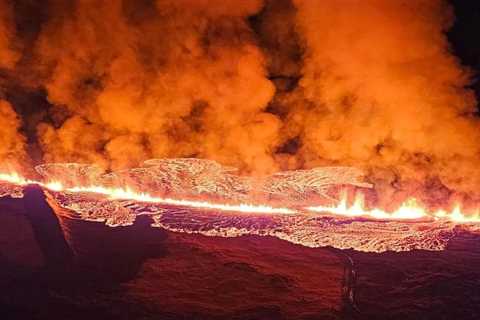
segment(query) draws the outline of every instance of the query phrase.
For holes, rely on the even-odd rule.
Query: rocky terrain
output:
[[[0,203],[0,284],[3,289],[0,295],[0,307],[3,319],[276,319],[479,319],[480,243],[476,235],[459,230],[443,251],[416,250],[405,252],[370,253],[330,248],[310,248],[269,236],[247,235],[232,238],[204,236],[200,234],[178,233],[150,226],[153,221],[149,215],[139,216],[132,226],[111,228],[102,223],[69,218],[61,213],[64,209],[48,203],[42,189],[30,187],[25,190],[24,198],[1,198]]]

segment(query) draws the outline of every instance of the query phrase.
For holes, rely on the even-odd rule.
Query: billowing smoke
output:
[[[322,1],[296,0],[298,29],[305,49],[301,81],[295,93],[286,125],[288,134],[300,136],[302,143],[298,154],[308,167],[328,162],[351,164],[374,169],[373,179],[403,188],[402,184],[423,183],[422,188],[438,191],[434,181],[439,180],[450,189],[473,192],[480,181],[480,173],[476,167],[480,150],[479,120],[473,116],[475,105],[473,93],[465,88],[469,81],[469,73],[451,53],[445,32],[450,27],[453,18],[450,8],[442,1],[421,0],[417,1]]]
[[[69,160],[102,163],[115,168],[132,166],[147,158],[192,156],[213,159],[251,171],[267,171],[276,170],[272,155],[281,123],[276,116],[263,111],[274,94],[274,85],[267,79],[264,57],[245,18],[261,10],[261,1],[201,1],[197,0],[116,1],[79,1],[67,7],[53,8],[50,21],[43,27],[38,43],[38,55],[47,69],[46,85],[49,102],[64,107],[58,110],[64,113],[65,120],[58,129],[50,124],[40,124],[39,133],[47,162]]]
[[[15,45],[13,42],[14,34],[15,30],[13,12],[11,6],[9,2],[2,1],[0,4],[0,68],[4,68],[9,69],[13,68],[15,64],[18,60],[20,56],[19,52],[15,49]]]
[[[264,0],[148,0],[44,1],[42,15],[35,23],[23,16],[35,14],[30,1],[19,0],[14,7],[3,1],[0,8],[0,68],[18,83],[45,96],[48,101],[46,110],[25,122],[29,127],[24,129],[8,103],[2,102],[2,118],[12,124],[3,126],[3,135],[13,147],[0,149],[1,159],[22,149],[23,140],[17,132],[21,129],[42,148],[44,162],[69,161],[99,164],[106,168],[116,169],[134,166],[147,158],[180,157],[207,158],[238,167],[245,173],[265,173],[283,169],[309,168],[326,164],[352,165],[365,168],[385,200],[403,193],[428,193],[430,200],[449,198],[453,192],[475,195],[480,173],[475,167],[480,151],[480,132],[474,96],[468,88],[472,74],[452,54],[445,34],[454,20],[451,8],[442,0],[363,0]],[[29,136],[33,125],[35,137]]]
[[[0,2],[0,161],[0,169],[5,170],[16,170],[26,161],[24,145],[25,140],[19,132],[20,124],[20,120],[10,104],[4,99],[5,93],[3,80],[1,76],[11,71],[20,57],[19,53],[14,42],[15,32],[12,8],[8,2]]]

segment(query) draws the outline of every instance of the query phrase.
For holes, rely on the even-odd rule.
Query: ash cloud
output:
[[[0,3],[0,68],[5,71],[0,78],[17,83],[28,91],[44,92],[48,102],[38,107],[41,111],[18,107],[15,101],[4,102],[5,116],[14,125],[4,126],[20,151],[24,139],[18,131],[27,132],[28,140],[40,145],[44,162],[70,161],[99,164],[106,168],[117,169],[135,166],[147,158],[188,157],[208,158],[240,168],[244,174],[262,174],[280,170],[307,168],[327,164],[352,165],[365,168],[384,200],[414,192],[428,195],[428,200],[448,198],[454,193],[475,195],[480,175],[475,165],[479,159],[480,133],[475,99],[468,87],[472,75],[451,52],[445,33],[454,20],[451,8],[442,0],[389,1],[377,0],[354,1],[272,0],[150,0],[46,1],[41,4],[42,17],[33,25],[27,17],[37,11],[29,0]],[[10,105],[14,106],[24,121],[24,127]]]

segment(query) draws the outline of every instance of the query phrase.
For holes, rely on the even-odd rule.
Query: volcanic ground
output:
[[[0,305],[3,319],[277,319],[477,319],[480,315],[480,293],[478,289],[480,276],[480,244],[478,236],[459,229],[443,251],[416,250],[401,252],[372,253],[337,249],[330,247],[310,248],[266,235],[247,235],[231,238],[206,236],[201,234],[179,233],[151,226],[153,219],[147,215],[139,216],[132,225],[112,228],[102,223],[66,217],[62,208],[46,197],[43,190],[35,186],[25,188],[23,198],[4,197],[0,201],[0,244],[1,284]]]

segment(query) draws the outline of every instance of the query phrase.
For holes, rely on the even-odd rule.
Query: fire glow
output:
[[[103,195],[112,200],[133,200],[141,202],[156,203],[168,205],[181,206],[203,209],[210,209],[224,211],[229,211],[255,213],[288,214],[293,214],[297,211],[286,208],[276,208],[264,205],[242,204],[226,204],[214,203],[206,201],[196,201],[181,199],[177,199],[163,198],[152,196],[146,193],[138,193],[133,191],[128,188],[108,188],[101,186],[73,187],[72,188],[64,187],[62,183],[57,181],[53,182],[43,183],[38,181],[26,179],[15,173],[11,174],[0,174],[0,181],[2,181],[18,185],[36,184],[56,192],[89,193]]]
[[[410,198],[401,204],[399,208],[392,212],[388,212],[378,208],[366,209],[363,193],[357,193],[352,205],[348,205],[347,195],[345,192],[339,202],[336,206],[315,206],[307,207],[305,210],[322,213],[328,213],[336,215],[352,217],[362,217],[371,218],[379,220],[418,220],[431,218],[432,219],[445,219],[459,223],[480,223],[480,216],[478,212],[474,215],[468,216],[462,213],[460,204],[455,205],[453,209],[449,212],[445,210],[439,210],[430,213],[425,208],[421,206],[415,198]]]
[[[0,181],[20,186],[35,184],[55,192],[80,193],[87,193],[100,195],[112,200],[131,200],[140,202],[153,203],[176,206],[181,206],[199,209],[206,209],[235,212],[271,214],[297,214],[301,212],[307,212],[357,218],[365,218],[379,220],[423,220],[428,219],[437,220],[441,219],[458,223],[480,223],[480,214],[467,215],[462,212],[460,205],[456,205],[451,211],[441,210],[430,212],[418,203],[415,198],[411,198],[404,202],[394,211],[390,212],[378,208],[366,209],[363,193],[357,193],[352,204],[348,203],[347,193],[343,193],[341,199],[336,205],[328,206],[312,206],[295,209],[283,207],[273,207],[268,205],[243,203],[239,204],[231,204],[203,201],[157,197],[149,194],[136,192],[128,188],[110,188],[102,186],[89,186],[65,187],[61,182],[57,181],[44,183],[39,181],[27,179],[16,173],[2,173],[0,177]]]

